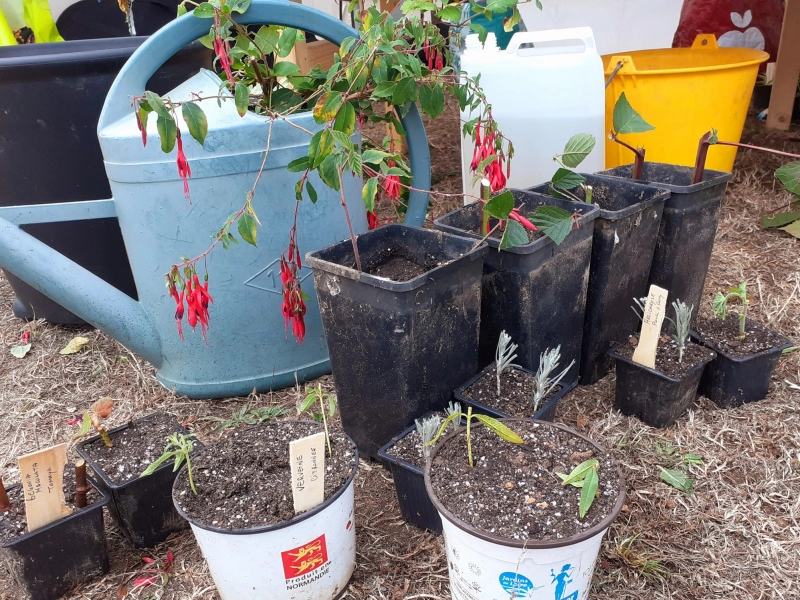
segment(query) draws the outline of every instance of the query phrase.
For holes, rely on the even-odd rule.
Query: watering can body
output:
[[[148,143],[143,146],[130,98],[143,94],[145,84],[153,71],[183,46],[207,33],[212,21],[187,14],[156,33],[129,59],[109,93],[97,129],[113,200],[0,209],[0,265],[115,338],[156,366],[158,380],[168,388],[193,398],[227,397],[280,388],[330,372],[326,346],[310,269],[304,266],[299,275],[308,294],[305,341],[299,345],[286,330],[280,307],[283,300],[278,258],[288,245],[288,233],[294,219],[296,174],[286,171],[288,163],[308,153],[309,133],[319,129],[309,111],[273,122],[252,112],[240,118],[231,98],[216,99],[227,94],[216,74],[204,70],[165,95],[174,101],[195,99],[208,116],[208,134],[202,147],[189,134],[186,125],[177,114],[184,150],[191,168],[188,200],[177,170],[174,150],[167,155],[161,150],[154,116],[147,125]],[[140,301],[136,302],[22,232],[15,224],[106,217],[118,217]],[[198,271],[207,270],[214,304],[210,306],[210,325],[205,341],[184,322],[185,340],[179,338],[174,317],[175,305],[165,286],[164,274],[183,256],[195,257],[209,249],[222,223],[243,206],[262,166],[264,170],[252,203],[261,223],[256,247],[242,241],[228,250],[217,248],[198,264]],[[312,175],[319,199],[313,206],[307,198],[299,204],[297,243],[304,254],[350,237],[338,194]],[[272,23],[306,30],[337,43],[356,32],[346,25],[316,10],[283,0],[255,0],[238,21],[242,23]],[[428,189],[430,179],[427,143],[418,113],[413,108],[405,118],[415,188]],[[356,234],[367,230],[360,180],[347,176],[344,187]],[[421,226],[427,206],[427,195],[417,192],[410,200],[407,223]]]

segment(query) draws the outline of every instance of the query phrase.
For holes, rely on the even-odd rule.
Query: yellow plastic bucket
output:
[[[692,166],[695,160],[698,142],[701,136],[712,128],[719,130],[719,140],[739,142],[758,71],[758,65],[770,58],[766,52],[744,48],[720,48],[712,34],[698,35],[691,48],[649,50],[602,56],[607,79],[621,62],[622,64],[606,89],[605,129],[611,130],[614,105],[623,91],[633,108],[656,129],[645,133],[619,136],[629,145],[646,148],[646,161]],[[727,172],[732,171],[737,148],[718,146],[708,152],[707,168]],[[635,157],[631,151],[606,138],[606,169],[632,163]]]

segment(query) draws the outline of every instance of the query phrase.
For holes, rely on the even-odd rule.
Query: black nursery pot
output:
[[[171,533],[183,530],[188,528],[188,522],[181,517],[175,509],[172,498],[172,486],[179,472],[173,472],[174,462],[170,461],[162,465],[152,475],[145,477],[138,477],[119,485],[93,461],[85,449],[87,445],[97,441],[98,435],[79,444],[76,450],[91,468],[97,478],[96,487],[110,497],[109,513],[128,541],[136,548],[149,548],[165,540]],[[125,430],[129,424],[109,430],[110,435]],[[195,438],[195,450],[193,454],[205,446]],[[176,423],[175,431],[181,433],[190,433]],[[149,415],[140,420],[145,420],[153,415]]]
[[[419,264],[445,263],[408,281],[397,282],[355,270],[352,243],[348,240],[307,255],[307,263],[312,267],[344,431],[356,442],[360,452],[374,458],[380,448],[417,418],[428,411],[442,409],[452,397],[452,389],[476,372],[480,314],[482,259],[489,247],[484,244],[477,246],[474,240],[402,225],[388,225],[359,236],[357,242],[363,267],[377,263],[391,254],[397,254]]]
[[[656,370],[636,363],[612,350],[609,355],[616,363],[616,386],[615,407],[626,415],[635,416],[651,427],[664,428],[671,426],[691,405],[697,394],[701,377],[706,366],[714,357],[709,357],[701,363],[694,366],[690,372],[680,379],[669,377]]]
[[[649,276],[648,286],[654,284],[669,291],[667,305],[678,298],[690,306],[699,307],[713,248],[721,204],[724,198],[727,183],[732,177],[731,173],[706,170],[702,182],[692,185],[693,168],[668,164],[645,162],[641,181],[672,192],[665,204]],[[634,165],[625,165],[601,172],[609,176],[630,179]]]
[[[645,296],[652,259],[665,201],[669,196],[669,191],[608,176],[582,174],[588,185],[592,186],[594,201],[601,207],[594,224],[591,263],[586,305],[579,375],[579,383],[585,385],[593,384],[609,372],[613,363],[607,353],[615,343],[637,328],[639,319],[631,309],[633,299]],[[550,184],[544,184],[529,189],[534,192],[547,193]],[[582,188],[570,190],[583,201],[584,197]]]
[[[418,527],[425,528],[438,533],[442,531],[442,523],[438,512],[430,500],[424,482],[424,469],[389,454],[389,450],[398,442],[416,430],[416,426],[412,425],[395,437],[378,451],[378,456],[383,463],[387,465],[392,475],[403,520]]]
[[[717,353],[717,358],[708,365],[700,382],[699,393],[724,408],[730,408],[764,399],[768,393],[770,380],[784,350],[794,345],[788,338],[784,344],[753,355],[741,358],[732,356],[704,342],[692,331],[691,340],[712,349]]]
[[[462,411],[466,411],[466,407],[471,406],[474,413],[483,414],[496,418],[521,418],[491,407],[470,398],[466,395],[466,390],[484,376],[493,377],[495,363],[492,363],[482,371],[465,382],[454,391],[455,398],[462,403]],[[531,418],[552,422],[555,418],[558,404],[561,398],[578,384],[576,380],[569,384],[559,384],[557,393],[544,404],[533,414]],[[515,367],[528,373],[534,373],[526,368]]]
[[[500,241],[495,239],[486,240],[492,248],[484,258],[481,307],[481,326],[479,346],[479,368],[494,361],[497,340],[504,329],[518,345],[516,363],[525,368],[537,368],[542,352],[560,345],[565,364],[576,361],[566,379],[576,379],[579,368],[592,242],[592,224],[599,214],[598,206],[569,201],[524,191],[512,190],[517,207],[524,205],[524,212],[531,212],[541,205],[554,206],[579,214],[578,223],[559,246],[546,236],[524,245],[498,251]],[[478,203],[457,210],[435,220],[436,229],[480,240],[483,236],[471,233],[470,229],[479,229],[482,210]]]
[[[53,600],[69,592],[76,587],[108,572],[110,568],[104,526],[103,509],[111,498],[88,477],[89,482],[96,487],[100,497],[90,505],[56,521],[3,544],[0,548],[0,558],[14,579],[27,593],[30,600]],[[20,486],[14,485],[6,491],[10,491]]]

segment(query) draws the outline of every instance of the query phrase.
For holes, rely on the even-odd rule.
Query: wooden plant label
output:
[[[19,457],[18,461],[24,495],[26,516],[28,531],[33,531],[72,513],[71,509],[66,505],[63,489],[63,474],[66,461],[67,443]]]
[[[326,439],[324,431],[316,434],[290,442],[290,458],[292,477],[292,490],[295,513],[307,511],[321,504],[324,500],[324,486]]]
[[[656,353],[665,314],[668,291],[655,285],[651,284],[644,310],[642,329],[638,345],[633,355],[632,360],[637,363],[651,368],[655,368]]]

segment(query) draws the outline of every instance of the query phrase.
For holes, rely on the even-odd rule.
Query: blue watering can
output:
[[[295,175],[286,171],[287,163],[307,154],[309,134],[279,119],[273,124],[269,156],[253,203],[263,225],[259,232],[257,248],[243,242],[228,251],[218,248],[207,257],[210,291],[216,302],[211,307],[207,344],[187,327],[185,342],[179,339],[174,318],[175,303],[166,290],[163,276],[181,256],[197,256],[210,246],[214,234],[227,217],[241,208],[264,159],[269,127],[266,118],[250,112],[240,119],[232,101],[200,100],[210,124],[204,148],[193,139],[178,115],[185,152],[193,172],[189,182],[191,201],[185,200],[173,153],[163,155],[157,136],[155,119],[149,119],[149,143],[143,148],[130,99],[143,93],[148,79],[171,55],[208,32],[213,19],[185,15],[160,29],[131,56],[109,91],[97,128],[113,199],[0,208],[0,265],[153,364],[161,384],[191,398],[229,397],[281,388],[331,372],[311,271],[304,266],[300,275],[311,300],[307,304],[306,337],[302,346],[286,333],[280,307],[282,300],[278,258],[288,244],[288,233],[293,219]],[[138,292],[138,302],[19,229],[17,225],[105,218],[118,217]],[[255,0],[238,21],[242,24],[273,24],[307,31],[336,44],[357,33],[352,28],[320,11],[284,0]],[[303,200],[298,217],[298,245],[305,254],[349,237],[338,193],[312,178],[319,197],[315,205]],[[415,187],[426,191],[430,185],[430,159],[425,133],[416,107],[412,105],[404,120]],[[218,96],[220,81],[214,72],[202,71],[165,96],[174,101],[189,100],[192,92],[205,96]],[[360,181],[350,176],[344,186],[356,233],[363,233],[367,228]],[[425,192],[412,192],[405,223],[421,227],[429,202]],[[320,129],[309,112],[288,117],[293,124],[313,132]]]

